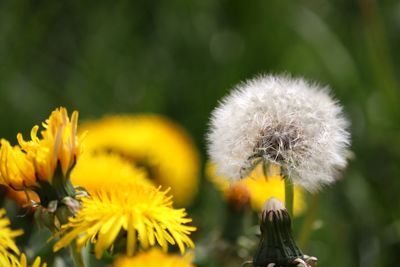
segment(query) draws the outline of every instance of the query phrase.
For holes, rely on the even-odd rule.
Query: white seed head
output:
[[[270,162],[280,165],[293,180],[294,184],[300,185],[310,191],[314,191],[336,179],[338,170],[343,169],[347,163],[346,157],[350,141],[350,135],[347,130],[349,123],[343,115],[341,106],[331,98],[327,87],[321,87],[314,83],[308,82],[301,78],[292,78],[286,75],[263,75],[247,81],[236,86],[232,92],[222,100],[219,106],[213,111],[208,136],[209,145],[208,150],[211,161],[217,165],[217,173],[235,180],[247,175],[256,164],[261,161]]]

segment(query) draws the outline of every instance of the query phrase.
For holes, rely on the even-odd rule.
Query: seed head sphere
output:
[[[285,175],[290,176],[294,184],[302,186],[309,191],[315,191],[337,179],[339,170],[343,169],[347,163],[346,157],[350,143],[350,135],[348,131],[349,122],[343,115],[342,107],[329,95],[329,89],[307,81],[302,78],[293,78],[287,75],[262,75],[238,85],[222,100],[217,108],[213,111],[208,134],[208,150],[211,161],[216,164],[218,174],[234,180],[245,176],[260,162],[274,163],[280,165]]]

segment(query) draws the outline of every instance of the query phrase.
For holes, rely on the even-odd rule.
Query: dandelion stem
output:
[[[308,209],[307,215],[302,226],[299,239],[299,247],[303,249],[305,249],[308,243],[309,239],[312,229],[315,218],[318,208],[320,200],[320,195],[321,194],[317,193],[312,196],[311,204]]]
[[[288,176],[286,176],[285,178],[284,176],[285,194],[285,205],[287,210],[290,217],[293,218],[293,210],[294,194],[294,190],[293,183],[290,177]]]

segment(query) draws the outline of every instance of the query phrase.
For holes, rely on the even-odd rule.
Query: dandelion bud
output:
[[[260,243],[253,261],[253,266],[280,266],[284,267],[289,266],[296,266],[302,263],[304,267],[309,267],[317,258],[305,256],[297,246],[293,237],[291,226],[291,220],[289,215],[282,202],[275,198],[270,198],[265,204],[262,212],[260,221],[261,237]]]

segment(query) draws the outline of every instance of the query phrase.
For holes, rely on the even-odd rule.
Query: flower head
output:
[[[209,145],[208,151],[212,161],[218,165],[218,173],[233,179],[244,177],[261,161],[280,165],[286,173],[292,177],[294,183],[302,186],[311,191],[315,190],[334,181],[337,171],[346,166],[346,155],[349,144],[348,122],[343,116],[341,107],[329,96],[327,88],[322,88],[301,78],[294,79],[286,76],[265,75],[245,82],[236,87],[232,93],[224,98],[219,107],[215,109],[212,115],[210,131],[208,135]]]
[[[228,178],[216,175],[216,166],[209,163],[206,170],[207,175],[211,182],[220,190],[221,190],[228,202],[233,204],[238,207],[240,207],[249,203],[254,211],[260,212],[261,211],[266,200],[273,197],[278,199],[284,203],[285,197],[284,180],[277,170],[271,172],[265,177],[261,164],[255,167],[253,171],[246,177],[240,180],[230,183]],[[299,215],[305,210],[304,194],[301,187],[295,186],[294,191],[294,216]]]
[[[41,131],[41,139],[37,135],[39,128],[37,125],[32,128],[30,141],[25,141],[20,132],[17,136],[20,145],[34,165],[39,180],[49,182],[51,183],[55,172],[59,164],[62,172],[65,177],[75,164],[78,157],[81,154],[82,148],[81,144],[82,138],[77,136],[77,131],[78,111],[73,112],[70,121],[66,108],[60,107],[52,112],[50,116],[43,124],[44,130]]]
[[[145,252],[141,252],[137,255],[133,257],[123,257],[117,258],[117,260],[113,263],[113,267],[128,267],[132,266],[141,267],[158,267],[162,265],[164,267],[193,267],[195,266],[191,263],[192,259],[191,255],[186,255],[183,257],[176,255],[168,254],[158,249],[154,248]]]
[[[94,193],[91,198],[82,198],[82,207],[75,217],[69,219],[68,223],[62,226],[62,238],[55,244],[54,249],[56,251],[67,245],[76,238],[77,247],[80,248],[89,242],[93,242],[95,247],[95,254],[97,258],[100,258],[105,250],[111,247],[114,242],[121,236],[126,236],[126,251],[129,256],[133,254],[137,243],[145,249],[158,243],[165,251],[168,247],[168,243],[173,245],[177,244],[183,254],[185,250],[185,246],[194,247],[192,240],[187,236],[196,228],[185,224],[191,222],[191,218],[186,218],[186,213],[184,209],[173,209],[171,197],[167,196],[168,191],[161,191],[155,187],[137,184],[137,185],[106,187],[101,190]]]
[[[16,257],[20,252],[18,248],[15,243],[14,238],[23,234],[23,230],[11,230],[9,227],[10,223],[9,219],[5,217],[5,210],[0,208],[0,266],[17,266],[18,262],[18,258]]]
[[[142,184],[150,185],[153,183],[147,178],[147,174],[144,170],[133,165],[127,160],[116,154],[104,153],[85,153],[78,162],[71,173],[71,180],[74,185],[83,187],[90,193],[94,193],[95,191],[100,190],[104,187],[112,186],[116,183],[122,186],[125,185],[141,183]]]
[[[175,202],[179,205],[185,205],[189,204],[197,192],[199,169],[199,158],[197,150],[187,133],[180,127],[166,118],[156,115],[116,115],[105,117],[97,121],[88,122],[83,124],[80,129],[89,132],[85,138],[85,148],[89,153],[94,151],[99,152],[110,151],[118,154],[122,156],[138,166],[147,168],[149,178],[153,180],[156,184],[171,188],[171,192],[174,196]]]

